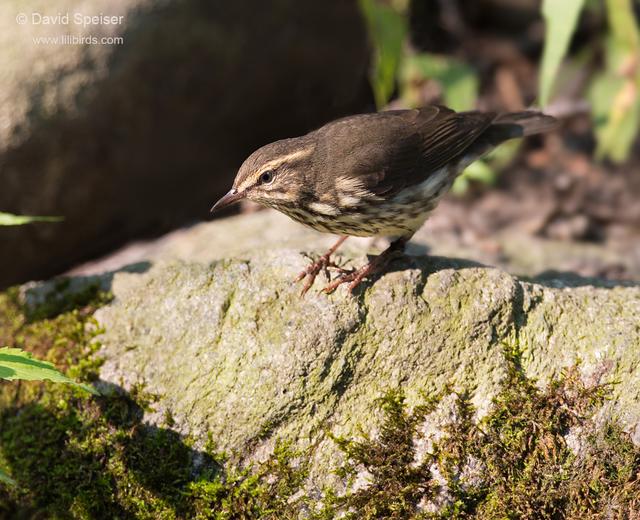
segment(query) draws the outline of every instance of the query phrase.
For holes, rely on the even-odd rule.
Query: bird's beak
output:
[[[210,210],[212,213],[231,205],[246,197],[244,192],[238,192],[237,189],[233,188],[226,194],[216,202],[214,206]]]

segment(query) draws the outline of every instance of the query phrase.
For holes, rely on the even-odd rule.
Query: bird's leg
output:
[[[328,275],[328,268],[333,267],[338,269],[343,272],[345,271],[331,260],[331,256],[342,244],[348,237],[343,235],[328,251],[317,260],[311,264],[297,276],[295,282],[298,282],[308,277],[306,282],[301,291],[301,295],[304,295],[310,289],[319,273],[324,270]]]
[[[328,294],[332,293],[339,286],[345,283],[349,283],[348,289],[350,293],[367,277],[373,274],[383,271],[392,260],[402,254],[406,244],[410,237],[400,237],[392,242],[387,249],[360,268],[352,272],[342,274],[339,278],[332,282],[324,288],[324,292]]]

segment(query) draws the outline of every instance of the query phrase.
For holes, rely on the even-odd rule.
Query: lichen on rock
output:
[[[231,518],[240,513],[270,518],[333,517],[358,502],[363,507],[406,507],[407,515],[468,515],[488,519],[505,504],[525,508],[537,502],[549,482],[527,471],[531,449],[552,450],[535,464],[559,465],[577,487],[588,471],[603,471],[607,460],[614,461],[605,484],[590,502],[600,505],[605,492],[614,494],[623,508],[633,504],[633,495],[624,495],[639,468],[638,448],[629,441],[640,419],[636,359],[640,352],[640,288],[632,284],[592,286],[575,279],[520,280],[502,271],[461,260],[413,256],[393,264],[388,273],[368,282],[352,296],[341,289],[331,296],[312,292],[304,299],[291,281],[308,260],[294,249],[276,249],[205,263],[160,261],[85,280],[37,284],[5,294],[0,315],[6,344],[44,329],[58,337],[22,344],[38,352],[59,352],[77,374],[96,379],[106,396],[95,399],[80,397],[67,388],[3,387],[1,458],[23,487],[3,494],[4,509],[26,508],[52,513],[68,510],[76,517],[126,513],[139,518]],[[417,470],[397,468],[390,473],[358,459],[366,445],[380,450],[385,438],[398,440],[398,448],[428,462]],[[525,469],[509,475],[508,467],[487,466],[507,439]],[[567,513],[584,502],[550,498],[546,503]],[[542,490],[513,503],[520,485]],[[24,435],[30,423],[49,432],[40,439]],[[70,323],[77,341],[61,340],[62,323]],[[537,414],[552,417],[539,431],[529,429]],[[353,489],[349,465],[368,477]],[[381,464],[401,455],[387,442]],[[400,487],[398,474],[414,480],[415,490]],[[384,496],[367,494],[370,485],[383,485]],[[410,429],[388,437],[398,421]],[[574,462],[581,452],[590,455],[579,464]],[[576,414],[559,416],[565,406]],[[363,257],[342,258],[357,264]],[[94,299],[106,289],[111,296]],[[36,484],[47,491],[38,497]],[[516,444],[528,435],[530,444]]]
[[[636,374],[630,364],[640,342],[637,325],[640,314],[640,290],[636,287],[554,287],[555,281],[523,282],[503,272],[464,261],[414,257],[400,263],[352,297],[341,291],[331,296],[312,294],[302,300],[291,282],[306,260],[295,251],[280,250],[238,260],[215,262],[209,265],[181,263],[158,264],[145,274],[116,274],[113,287],[115,303],[101,309],[96,317],[105,328],[102,379],[127,384],[144,381],[149,390],[162,396],[158,408],[170,411],[181,433],[212,432],[222,449],[239,448],[256,456],[269,452],[275,437],[291,438],[303,445],[319,444],[311,474],[320,485],[337,453],[334,445],[326,440],[323,432],[330,427],[337,434],[353,434],[358,424],[371,422],[371,402],[389,388],[402,387],[413,404],[421,392],[438,390],[448,385],[471,390],[472,400],[480,415],[485,414],[508,374],[502,351],[505,341],[522,345],[522,371],[544,381],[559,375],[563,369],[580,361],[587,377],[603,370],[605,381],[617,378],[620,369],[633,372],[614,388],[609,413],[618,416],[631,431],[638,422]]]

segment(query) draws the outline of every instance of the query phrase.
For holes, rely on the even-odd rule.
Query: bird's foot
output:
[[[336,290],[342,284],[348,283],[348,290],[350,293],[366,278],[372,275],[384,271],[391,261],[403,255],[404,247],[406,243],[406,239],[402,238],[395,241],[384,251],[359,269],[342,273],[338,278],[326,286],[323,290],[326,294],[330,294]]]
[[[336,290],[342,284],[348,283],[348,290],[350,293],[369,276],[382,272],[394,258],[402,255],[402,252],[394,251],[393,254],[385,252],[376,257],[360,268],[356,270],[342,273],[339,277],[324,288],[323,292],[330,294]]]
[[[350,272],[344,269],[331,260],[331,256],[348,237],[343,236],[323,255],[317,260],[313,262],[297,276],[294,282],[295,283],[307,278],[301,292],[301,296],[304,296],[312,286],[318,274],[323,271],[328,279],[330,279],[329,273],[329,269],[335,269],[339,271],[343,274]]]
[[[334,262],[331,258],[331,252],[328,252],[315,261],[310,264],[306,269],[299,273],[295,280],[295,283],[299,282],[306,278],[305,283],[301,291],[301,296],[304,296],[313,285],[317,276],[322,272],[324,272],[327,279],[330,279],[329,269],[337,270],[343,276],[352,272],[352,270],[345,269]]]
[[[373,262],[369,262],[364,266],[354,271],[342,274],[335,280],[326,286],[323,290],[323,293],[330,294],[336,290],[341,285],[347,283],[349,284],[348,291],[351,292],[368,276],[378,271],[373,266]]]

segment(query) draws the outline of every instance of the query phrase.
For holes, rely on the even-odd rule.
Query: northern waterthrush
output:
[[[457,113],[443,106],[429,106],[419,109],[390,111],[352,116],[334,121],[301,137],[280,140],[258,149],[244,161],[234,181],[232,189],[213,206],[212,212],[246,198],[265,206],[269,206],[318,231],[341,235],[340,239],[329,251],[300,274],[298,280],[308,277],[303,294],[310,288],[319,272],[335,266],[330,256],[348,236],[386,236],[394,239],[385,251],[357,270],[345,271],[323,290],[330,292],[343,283],[349,283],[350,291],[366,277],[385,268],[393,256],[400,252],[465,167],[508,139],[536,134],[550,129],[557,123],[553,117],[531,111],[503,114],[474,111]]]

